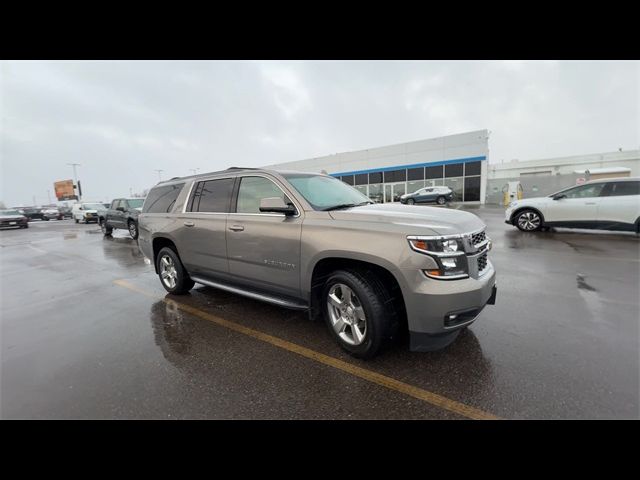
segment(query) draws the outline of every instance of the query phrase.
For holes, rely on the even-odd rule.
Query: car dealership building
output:
[[[355,187],[376,202],[391,202],[399,200],[400,195],[414,192],[422,187],[445,185],[454,191],[454,201],[499,204],[503,197],[503,189],[509,181],[520,181],[523,188],[524,198],[549,194],[582,181],[610,176],[640,176],[640,150],[634,150],[525,161],[512,161],[505,163],[489,163],[488,130],[480,130],[423,140],[336,154],[268,166],[277,169],[328,173]]]

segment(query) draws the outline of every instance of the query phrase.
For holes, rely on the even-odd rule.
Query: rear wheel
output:
[[[539,230],[542,226],[542,219],[539,213],[533,210],[529,209],[525,209],[518,213],[515,217],[515,224],[519,230],[526,232],[531,232]]]
[[[182,264],[178,255],[172,248],[164,247],[159,252],[157,258],[157,270],[161,283],[165,289],[170,293],[178,295],[185,294],[193,287],[195,283],[188,275]]]
[[[131,219],[128,223],[128,228],[130,235],[134,240],[138,238],[138,227],[136,222],[132,220]]]
[[[438,205],[444,205],[446,203],[446,199],[444,197],[440,196],[439,196],[436,201]]]
[[[388,340],[393,337],[398,327],[397,316],[393,310],[389,294],[381,281],[371,272],[364,273],[357,270],[338,270],[329,277],[324,287],[322,296],[324,316],[331,334],[343,349],[352,355],[359,358],[372,358]]]

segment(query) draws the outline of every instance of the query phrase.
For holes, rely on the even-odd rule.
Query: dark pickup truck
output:
[[[100,213],[98,221],[104,235],[111,235],[113,229],[127,229],[133,239],[138,239],[138,216],[142,208],[145,198],[120,198],[113,200],[109,208]]]

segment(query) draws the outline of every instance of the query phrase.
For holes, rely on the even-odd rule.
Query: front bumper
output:
[[[497,291],[495,271],[489,260],[487,271],[479,278],[470,278],[451,281],[427,279],[419,283],[417,288],[404,295],[410,338],[410,347],[412,351],[430,351],[442,348],[455,340],[460,330],[474,321],[486,305],[495,305]]]

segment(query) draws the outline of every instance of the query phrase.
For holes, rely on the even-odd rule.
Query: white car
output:
[[[546,197],[523,199],[510,203],[505,213],[505,222],[515,226],[522,231],[530,232],[549,227],[562,227],[592,229],[633,231],[640,234],[640,178],[609,179],[594,180],[581,185],[571,187]]]
[[[75,203],[72,208],[72,216],[76,224],[77,223],[81,223],[98,222],[99,217],[99,213],[105,209],[104,205],[100,203]]]

